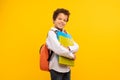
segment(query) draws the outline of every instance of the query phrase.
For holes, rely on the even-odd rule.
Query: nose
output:
[[[66,22],[63,20],[60,21],[65,24]]]
[[[61,22],[64,26],[66,23],[66,22],[62,20]]]

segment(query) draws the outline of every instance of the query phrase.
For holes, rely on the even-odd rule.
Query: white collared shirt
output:
[[[56,71],[64,73],[65,72],[69,72],[70,71],[70,67],[69,66],[65,66],[64,64],[64,66],[59,64],[58,61],[58,55],[61,56],[62,56],[72,59],[74,57],[73,53],[77,52],[79,47],[77,43],[75,41],[73,46],[69,46],[70,50],[69,50],[60,44],[60,43],[57,38],[57,36],[55,32],[55,31],[59,29],[56,29],[58,28],[52,27],[48,33],[48,36],[46,40],[46,45],[47,43],[48,48],[54,52],[51,58],[49,65],[49,69],[51,70],[52,69]]]

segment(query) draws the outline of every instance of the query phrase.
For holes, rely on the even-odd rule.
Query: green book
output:
[[[74,60],[66,58],[65,57],[59,56],[59,64],[70,66],[74,66]]]
[[[58,32],[57,37],[58,35],[58,39],[62,45],[66,47],[71,46],[73,45],[73,41],[70,35],[62,32]],[[59,64],[70,66],[74,66],[74,60],[61,56],[59,56]]]

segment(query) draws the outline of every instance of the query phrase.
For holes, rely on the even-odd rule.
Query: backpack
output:
[[[49,71],[49,62],[52,56],[53,52],[52,50],[49,50],[46,44],[47,43],[43,44],[40,48],[39,52],[40,56],[40,69],[44,71]],[[57,35],[57,30],[54,31],[56,35]],[[53,31],[53,30],[52,29],[52,31]],[[65,32],[66,32],[66,31],[65,30]],[[57,36],[57,37],[58,37],[59,36]]]
[[[44,71],[49,71],[49,62],[51,57],[53,53],[54,52],[48,49],[46,44],[43,44],[40,48],[39,52],[40,56],[40,69]]]

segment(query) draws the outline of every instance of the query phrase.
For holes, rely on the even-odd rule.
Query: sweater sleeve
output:
[[[70,50],[70,51],[74,53],[78,51],[79,47],[79,46],[74,40],[74,45],[73,46],[69,46]]]
[[[71,51],[70,51],[66,48],[61,45],[57,38],[57,36],[55,32],[53,31],[49,31],[48,34],[48,36],[46,40],[46,43],[49,49],[53,51],[55,54],[66,57],[72,59],[74,58],[74,56]]]

